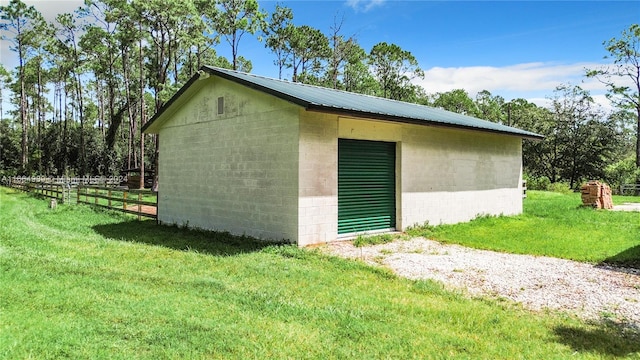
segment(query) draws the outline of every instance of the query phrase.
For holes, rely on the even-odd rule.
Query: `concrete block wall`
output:
[[[298,106],[218,77],[213,76],[205,80],[205,84],[176,111],[160,130],[159,209],[159,220],[163,223],[184,225],[211,230],[226,231],[239,235],[244,234],[264,239],[298,241]],[[218,115],[218,97],[224,97],[224,110]]]
[[[402,211],[401,218],[402,226],[406,227],[427,222],[432,225],[469,221],[479,215],[514,215],[522,212],[522,140],[517,137],[463,130],[405,125],[403,129],[402,141]]]
[[[299,170],[299,233],[298,242],[299,246],[335,241],[337,234],[338,211],[337,192],[337,154],[338,146],[337,135],[338,121],[337,116],[314,112],[310,112],[300,109]]]
[[[337,227],[337,138],[396,142],[396,202],[396,229],[402,230],[409,226],[427,223],[433,224],[452,223],[467,221],[483,214],[500,215],[518,214],[522,211],[521,138],[463,130],[394,123],[350,118],[301,110],[300,117],[299,246],[338,240]]]

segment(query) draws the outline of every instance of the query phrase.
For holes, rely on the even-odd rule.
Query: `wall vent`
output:
[[[217,114],[222,115],[220,114],[224,114],[224,97],[218,97],[217,102]]]

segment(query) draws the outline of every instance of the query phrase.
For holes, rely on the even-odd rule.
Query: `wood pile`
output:
[[[598,209],[613,209],[612,194],[610,187],[606,184],[598,181],[592,180],[582,186],[581,190],[582,196],[581,194],[582,201],[585,206],[591,206]]]

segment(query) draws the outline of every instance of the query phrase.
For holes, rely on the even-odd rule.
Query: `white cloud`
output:
[[[549,107],[551,104],[551,100],[548,98],[539,98],[535,97],[537,98],[531,98],[525,99],[528,101],[540,107]]]
[[[515,98],[524,98],[539,105],[548,105],[548,99],[558,85],[564,84],[579,85],[584,89],[590,91],[596,103],[603,105],[606,109],[611,109],[611,104],[605,97],[606,87],[595,78],[585,78],[585,69],[593,69],[601,67],[601,63],[582,63],[566,64],[535,62],[498,67],[489,66],[451,67],[435,67],[425,70],[425,78],[416,80],[415,83],[422,86],[427,93],[445,92],[457,89],[465,89],[472,98],[480,91],[487,90],[493,94],[502,96],[507,100]]]
[[[347,0],[346,3],[349,7],[353,8],[356,12],[367,12],[376,7],[378,7],[384,4],[386,0]]]
[[[614,107],[609,99],[608,100],[604,94],[599,94],[597,95],[593,95],[592,97],[595,103],[601,105],[605,111],[614,111]]]
[[[476,66],[451,68],[435,67],[425,71],[425,79],[418,82],[429,92],[439,92],[462,88],[472,93],[486,89],[493,92],[503,90],[518,92],[527,92],[545,90],[553,91],[556,86],[563,83],[569,83],[582,86],[588,90],[604,90],[604,86],[596,80],[584,78],[585,68],[595,68],[601,64],[589,63],[566,64],[532,63],[525,63],[502,67],[484,66]]]

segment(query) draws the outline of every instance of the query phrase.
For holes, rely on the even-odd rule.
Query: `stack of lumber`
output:
[[[601,183],[598,181],[592,180],[587,183],[581,188],[582,195],[581,196],[583,204],[587,206],[591,206],[598,209],[613,209],[612,195],[610,187],[607,184]]]

